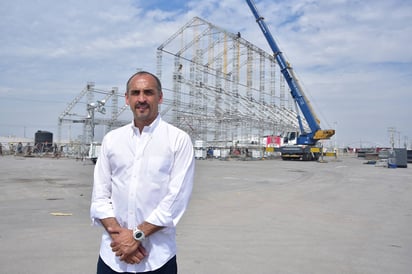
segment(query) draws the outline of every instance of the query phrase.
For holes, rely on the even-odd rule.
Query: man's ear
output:
[[[125,101],[126,105],[129,105],[129,101],[128,92],[125,92]]]

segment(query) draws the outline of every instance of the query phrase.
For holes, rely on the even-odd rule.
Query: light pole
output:
[[[88,118],[90,119],[91,135],[91,143],[93,143],[94,139],[95,121],[95,111],[97,111],[100,113],[105,114],[106,112],[105,107],[104,109],[105,101],[106,100],[100,100],[96,102],[88,103],[87,106]]]

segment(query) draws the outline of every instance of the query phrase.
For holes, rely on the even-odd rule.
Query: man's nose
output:
[[[139,102],[145,102],[147,98],[145,94],[142,92],[138,94],[137,99]]]

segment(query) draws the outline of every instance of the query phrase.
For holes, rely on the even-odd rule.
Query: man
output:
[[[126,101],[134,115],[134,119],[132,123],[109,132],[103,140],[100,154],[95,167],[91,209],[92,224],[101,225],[105,228],[102,237],[99,260],[97,266],[97,273],[161,273],[168,274],[177,273],[175,229],[188,204],[192,190],[194,171],[194,159],[192,142],[186,133],[162,120],[158,111],[158,105],[162,103],[163,97],[160,80],[150,72],[140,71],[132,76],[128,81],[125,95]]]

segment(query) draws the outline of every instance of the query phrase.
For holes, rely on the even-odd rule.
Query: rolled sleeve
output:
[[[158,226],[169,227],[175,227],[181,218],[187,207],[190,199],[193,186],[193,181],[195,168],[195,164],[192,144],[189,137],[185,135],[182,139],[176,150],[176,154],[174,166],[171,175],[170,183],[168,189],[168,193],[161,201],[154,211],[149,216],[146,220],[148,222]]]

